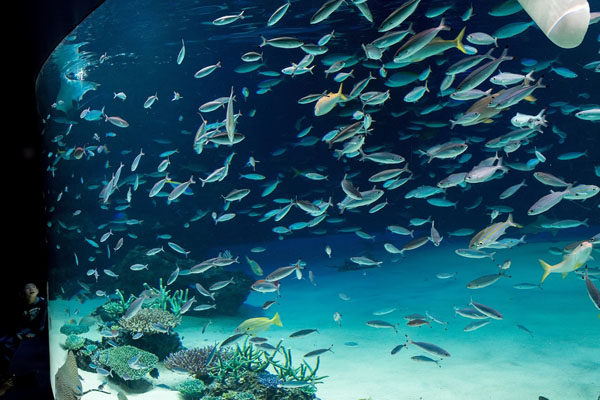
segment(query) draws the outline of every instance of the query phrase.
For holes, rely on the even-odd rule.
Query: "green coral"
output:
[[[273,360],[273,358],[280,346],[281,340],[278,344],[272,356],[268,356],[263,350],[255,350],[253,345],[249,342],[247,336],[241,347],[237,344],[230,357],[223,359],[217,353],[218,361],[218,366],[213,367],[208,369],[210,374],[222,382],[227,378],[239,379],[246,371],[257,373],[265,371]]]
[[[67,337],[67,338],[65,342],[65,347],[69,350],[78,350],[83,347],[86,339],[77,335],[72,334]]]
[[[188,289],[183,290],[179,289],[174,291],[173,294],[163,284],[162,278],[159,278],[159,289],[152,287],[146,283],[143,284],[145,291],[146,299],[144,302],[144,308],[151,308],[160,309],[166,312],[170,312],[177,315],[181,309],[182,305],[188,301]],[[118,289],[115,290],[116,298],[111,299],[101,306],[105,320],[110,320],[114,321],[118,320],[124,315],[131,304],[137,297],[131,294],[126,301],[122,292]]]
[[[132,346],[126,346],[119,346],[103,350],[97,353],[95,360],[99,363],[108,367],[121,378],[126,379],[139,379],[145,376],[151,370],[155,367],[158,361],[158,356]],[[129,366],[129,360],[138,355],[141,354],[138,361],[138,367],[134,369]]]
[[[283,363],[276,361],[271,362],[271,365],[281,380],[285,382],[293,381],[310,382],[310,386],[303,387],[302,390],[307,393],[313,393],[316,391],[314,384],[319,383],[328,376],[317,376],[317,371],[320,364],[320,357],[317,356],[315,366],[311,367],[306,360],[303,360],[302,364],[295,368],[293,367],[291,350],[287,349],[287,350],[282,346],[277,346],[280,347],[281,353],[284,357]]]
[[[133,295],[130,295],[127,301],[126,301],[122,292],[118,289],[116,289],[115,294],[117,295],[117,299],[113,300],[110,300],[102,306],[103,311],[108,315],[111,320],[118,320],[126,311],[135,298]]]
[[[174,314],[178,314],[183,304],[188,301],[188,289],[183,290],[179,289],[175,290],[171,296],[170,290],[167,290],[166,286],[163,286],[163,281],[161,277],[159,280],[159,287],[158,289],[150,287],[147,283],[142,284],[147,291],[153,294],[153,300],[149,303],[149,307],[154,308],[158,308],[163,310],[172,312]]]
[[[90,356],[98,349],[98,346],[94,344],[90,344],[86,346],[84,347],[86,348],[82,349],[82,353],[85,355]]]
[[[89,330],[89,326],[85,325],[81,325],[65,323],[60,329],[60,333],[67,335],[72,335],[72,334],[76,335],[84,333],[87,333]]]
[[[228,391],[222,395],[222,399],[225,400],[255,400],[256,398],[253,393],[246,392]]]
[[[281,345],[281,339],[270,355],[262,350],[256,350],[246,337],[241,347],[238,343],[231,356],[226,359],[218,358],[218,366],[213,367],[208,369],[210,374],[222,382],[227,378],[231,378],[238,380],[245,372],[259,373],[265,371],[269,366],[273,369],[281,381],[286,382],[309,382],[310,385],[300,388],[304,392],[310,394],[317,392],[315,384],[322,382],[327,376],[318,376],[317,373],[320,363],[320,358],[316,357],[316,363],[313,368],[305,359],[297,368],[293,366],[291,350],[287,349]],[[283,354],[283,360],[281,361],[274,359],[277,354]]]
[[[201,380],[194,379],[188,380],[181,383],[177,385],[176,390],[183,394],[185,397],[196,398],[200,397],[206,389],[205,384]]]
[[[254,395],[254,394],[247,392],[240,392],[242,393],[237,393],[235,397],[234,396],[234,400],[255,400],[256,398]]]

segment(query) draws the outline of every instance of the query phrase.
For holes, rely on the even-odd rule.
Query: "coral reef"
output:
[[[256,398],[253,393],[245,392],[228,391],[222,395],[222,399],[225,400],[255,400]]]
[[[233,353],[227,349],[222,349],[210,360],[212,353],[216,351],[214,346],[208,346],[201,348],[185,349],[171,354],[165,358],[164,363],[165,367],[171,370],[184,370],[197,378],[207,382],[212,380],[212,372],[216,371],[220,360],[229,359]]]
[[[205,384],[201,380],[195,379],[191,379],[193,380],[188,380],[181,383],[176,386],[176,390],[180,392],[184,397],[193,399],[194,398],[199,398],[206,389]]]
[[[89,326],[85,325],[82,325],[66,323],[65,324],[61,326],[60,331],[62,334],[68,335],[72,335],[72,334],[76,335],[84,333],[87,333],[89,330]]]
[[[159,333],[167,333],[181,323],[181,317],[170,312],[157,308],[143,308],[135,315],[129,319],[121,318],[119,321],[119,325],[125,330],[136,333],[152,334]]]
[[[77,335],[72,334],[67,337],[67,338],[65,342],[65,348],[68,350],[78,350],[84,346],[86,339]]]
[[[119,324],[123,332],[129,334],[121,336],[119,340],[120,344],[132,345],[154,354],[162,360],[169,354],[182,348],[181,342],[177,333],[172,332],[172,329],[179,325],[182,317],[158,308],[143,308],[134,316],[128,319],[120,318]],[[136,333],[144,334],[138,339],[133,339],[132,335]]]
[[[130,295],[127,301],[125,299],[123,294],[121,290],[117,289],[116,288],[114,297],[109,299],[105,304],[97,308],[92,315],[99,315],[103,322],[117,321],[125,312],[135,298],[133,295]]]
[[[200,399],[209,399],[213,398],[235,400],[269,399],[274,400],[306,400],[315,399],[316,384],[321,382],[325,377],[316,375],[319,365],[319,358],[313,368],[305,361],[294,369],[292,362],[291,351],[284,348],[280,341],[271,352],[256,349],[246,336],[242,344],[236,344],[235,348],[221,348],[213,346],[185,350],[169,355],[165,361],[165,367],[174,370],[186,371],[207,384],[205,396]],[[266,368],[272,368],[278,375],[268,373]],[[275,360],[281,353],[282,361]]]
[[[139,348],[154,354],[162,361],[170,354],[179,350],[182,348],[182,344],[177,333],[173,333],[169,334],[144,334],[141,338],[135,339],[130,335],[122,335],[119,340],[119,344],[126,345],[131,345]]]
[[[317,376],[316,373],[320,364],[320,357],[317,356],[314,368],[310,366],[306,360],[303,360],[299,367],[294,368],[292,364],[292,355],[290,350],[282,346],[278,346],[282,355],[284,356],[284,361],[282,365],[280,362],[272,362],[271,365],[276,372],[280,380],[284,382],[309,382],[314,389],[314,384],[321,382],[327,376]]]
[[[264,386],[260,383],[264,381],[264,373],[258,373],[246,371],[234,379],[227,378],[223,383],[216,380],[211,385],[207,386],[207,394],[220,399],[247,399],[292,400],[311,400],[315,399],[314,390],[306,387],[298,388],[285,388],[275,385]]]
[[[270,357],[267,353],[261,350],[255,350],[254,346],[248,341],[248,337],[246,337],[241,347],[237,344],[230,357],[225,359],[221,358],[218,359],[218,368],[216,372],[216,378],[223,383],[227,379],[237,379],[243,374],[248,371],[255,373],[263,372],[273,361],[273,357],[277,354],[281,341],[276,347],[276,349]]]
[[[215,293],[216,308],[203,311],[195,311],[191,310],[187,313],[205,316],[216,315],[234,315],[247,298],[250,292],[250,286],[256,281],[253,277],[238,271],[233,271],[220,267],[215,267],[201,274],[180,275],[173,286],[184,288],[200,283],[203,287],[208,287],[216,282],[229,280],[233,277],[233,283]],[[136,272],[135,279],[109,281],[107,287],[103,288],[106,292],[117,289],[125,293],[133,293],[137,295],[140,291],[140,282],[158,282],[162,279],[166,279],[165,274],[166,266],[178,265],[181,270],[190,269],[201,262],[190,258],[184,260],[165,251],[153,256],[145,255],[148,249],[142,246],[136,246],[126,254],[112,270],[118,274],[128,275],[130,266],[138,263],[149,265],[147,269]],[[185,289],[170,290],[160,282],[158,289],[145,284],[144,288],[151,291],[156,297],[152,296],[151,307],[158,307],[177,314],[181,306],[194,294]]]
[[[183,290],[179,289],[175,290],[172,294],[163,284],[163,279],[159,277],[159,288],[154,288],[146,283],[142,284],[145,290],[144,292],[150,300],[146,303],[149,308],[158,308],[163,310],[172,312],[174,314],[179,314],[181,307],[188,299],[188,289]]]
[[[158,362],[158,357],[153,354],[132,346],[119,346],[99,351],[94,357],[94,361],[109,368],[115,374],[125,380],[135,380],[143,378],[155,367]],[[140,356],[133,369],[130,365],[130,360],[138,355]]]
[[[277,375],[274,375],[268,372],[257,373],[257,379],[259,384],[267,388],[276,388],[280,385],[282,381],[279,379]]]

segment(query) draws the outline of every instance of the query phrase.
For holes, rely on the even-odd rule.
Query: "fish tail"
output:
[[[277,311],[276,313],[271,320],[271,323],[280,327],[282,327],[283,326],[278,313]]]
[[[346,100],[347,98],[346,96],[342,94],[342,91],[343,83],[344,82],[340,83],[340,85],[339,89],[337,93],[340,97],[342,100]]]
[[[539,262],[544,271],[543,275],[541,279],[540,285],[543,283],[546,278],[551,272],[551,268],[552,266],[540,259],[539,258]]]
[[[547,85],[542,84],[543,77],[544,76],[540,77],[535,86],[537,87],[535,88],[547,88]]]
[[[445,18],[443,15],[439,25],[438,29],[443,30],[451,30],[451,28],[446,25],[445,24]]]
[[[510,215],[509,213],[508,221],[507,221],[509,225],[518,228],[523,228],[523,226],[513,221],[512,212]]]
[[[466,25],[460,32],[455,39],[456,46],[459,50],[465,54],[467,54],[467,52],[462,42],[466,29]]]
[[[262,41],[262,43],[258,46],[261,47],[265,47],[263,46],[267,45],[267,40],[263,35],[259,35],[259,36]]]

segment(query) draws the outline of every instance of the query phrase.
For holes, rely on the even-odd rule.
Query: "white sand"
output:
[[[306,280],[298,281],[290,277],[283,280],[279,302],[264,313],[268,317],[279,311],[284,327],[273,327],[262,334],[273,344],[284,337],[284,346],[292,349],[295,365],[299,364],[304,353],[333,345],[332,351],[322,355],[319,375],[329,375],[318,388],[317,396],[327,400],[354,400],[370,397],[374,400],[421,399],[503,400],[534,399],[541,395],[554,399],[594,399],[599,395],[598,374],[600,366],[600,321],[587,295],[584,283],[573,274],[564,280],[557,274],[551,275],[544,284],[544,290],[515,290],[511,285],[522,282],[538,283],[542,272],[537,262],[540,256],[550,262],[559,261],[559,257],[547,256],[548,244],[531,244],[515,249],[498,253],[496,262],[512,259],[511,278],[504,278],[488,288],[473,291],[465,288],[466,283],[479,276],[496,272],[497,268],[490,260],[470,260],[454,255],[455,244],[406,253],[408,258],[395,264],[387,263],[381,268],[341,273],[312,261],[323,258],[322,248],[304,248],[300,240],[294,248],[308,263],[308,269],[314,269],[318,286],[314,287]],[[275,298],[274,294],[252,293],[238,317],[214,318],[203,336],[200,331],[207,319],[187,317],[177,329],[186,347],[202,346],[222,341],[246,318],[262,314],[260,307],[264,302]],[[454,315],[453,306],[467,306],[471,295],[475,301],[494,307],[504,315],[504,321],[494,321],[475,332],[462,332],[470,320]],[[412,361],[410,356],[423,355],[438,359],[411,344],[392,357],[390,350],[406,341],[404,334],[409,334],[412,340],[434,343],[450,352],[451,356],[440,361],[439,365]],[[426,311],[449,323],[446,331],[442,325],[432,323],[433,327],[408,328],[403,316]],[[52,374],[61,365],[65,352],[57,345],[65,336],[57,333],[61,324],[55,320],[52,329]],[[158,388],[145,394],[127,396],[131,399],[178,399],[178,393]],[[399,324],[397,335],[392,329],[374,329],[364,323],[375,318]],[[82,372],[84,391],[101,383],[98,375]],[[290,333],[304,328],[318,328],[320,333],[294,339],[288,338]],[[458,272],[457,279],[439,280],[434,276],[439,272]],[[375,317],[371,312],[387,307],[398,307],[397,312]],[[343,315],[342,327],[338,327],[331,316],[337,311]],[[173,377],[161,372],[161,383],[174,383]],[[81,315],[99,305],[79,306]],[[104,394],[89,394],[86,399],[107,399]],[[51,309],[62,310],[67,307],[62,301]],[[519,323],[533,332],[533,336],[518,328]],[[347,302],[339,298],[339,292],[351,297]],[[347,346],[346,342],[357,342],[358,346]],[[383,253],[377,253],[381,260],[387,258]],[[292,261],[288,259],[280,260],[282,265]],[[592,261],[589,266],[598,266],[598,261]]]

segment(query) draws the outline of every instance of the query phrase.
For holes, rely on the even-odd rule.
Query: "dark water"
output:
[[[523,229],[509,228],[506,237],[518,238],[525,234],[527,243],[511,250],[499,249],[495,262],[513,259],[512,282],[499,281],[503,289],[486,288],[490,300],[499,308],[508,297],[514,319],[521,304],[510,285],[525,281],[537,284],[541,275],[538,258],[557,263],[561,258],[546,251],[597,235],[600,212],[597,196],[584,201],[564,200],[540,216],[527,216],[528,208],[553,188],[539,183],[532,175],[539,170],[578,184],[599,185],[599,123],[575,118],[575,112],[598,107],[598,73],[584,65],[598,60],[600,24],[591,25],[582,45],[568,51],[554,46],[535,25],[513,37],[501,39],[492,54],[497,57],[505,47],[514,60],[501,63],[499,72],[527,73],[531,67],[547,87],[534,91],[534,99],[522,101],[482,124],[451,128],[448,121],[465,112],[475,100],[460,102],[439,94],[447,67],[467,56],[456,49],[398,69],[389,67],[398,44],[385,51],[381,61],[367,60],[361,46],[381,36],[376,27],[401,3],[369,0],[374,24],[367,21],[353,5],[343,5],[328,19],[316,25],[308,24],[321,2],[293,2],[283,19],[271,28],[265,22],[281,2],[232,2],[226,6],[207,2],[107,2],[66,38],[43,69],[38,82],[39,114],[48,116],[45,131],[49,169],[47,176],[48,242],[54,253],[55,268],[51,272],[51,297],[89,302],[99,289],[110,295],[116,288],[137,295],[146,281],[156,287],[159,276],[166,280],[177,264],[186,269],[227,249],[242,262],[229,268],[255,278],[243,256],[258,260],[266,274],[301,257],[315,276],[326,276],[332,287],[291,284],[287,299],[301,298],[307,289],[332,295],[314,300],[313,306],[330,304],[322,319],[305,321],[331,327],[337,294],[346,283],[362,282],[354,290],[365,295],[361,307],[345,310],[346,319],[355,311],[360,324],[349,326],[350,337],[374,332],[363,324],[393,288],[385,277],[418,283],[404,287],[425,307],[435,304],[448,317],[459,298],[467,304],[472,293],[463,286],[476,276],[497,272],[493,262],[458,257],[453,250],[468,247],[471,236],[450,238],[448,232],[470,227],[475,233],[490,225],[491,206],[506,206]],[[309,94],[337,91],[339,84],[323,72],[340,58],[348,61],[342,72],[354,72],[343,84],[344,94],[370,73],[376,77],[364,91],[390,91],[390,99],[381,106],[366,108],[374,121],[362,149],[366,152],[387,151],[404,156],[414,177],[400,188],[386,191],[378,202],[340,214],[337,205],[346,196],[339,185],[345,174],[353,174],[352,183],[364,191],[373,186],[368,177],[380,171],[405,165],[382,165],[345,156],[337,160],[333,149],[320,139],[333,129],[355,122],[351,115],[363,107],[358,99],[339,105],[326,115],[315,117],[312,104],[298,104],[297,100]],[[421,185],[434,185],[452,172],[466,172],[496,151],[485,146],[487,141],[511,131],[510,119],[517,113],[535,115],[544,107],[549,126],[508,154],[499,149],[504,163],[532,163],[537,149],[547,158],[529,171],[514,170],[487,182],[448,188],[444,196],[457,206],[444,208],[404,195]],[[228,97],[234,87],[233,113],[240,113],[235,130],[246,138],[234,146],[205,145],[201,155],[193,151],[194,136],[202,121],[198,106],[220,97]],[[524,11],[502,18],[487,15],[495,2],[474,5],[474,15],[464,23],[460,17],[472,3],[457,1],[443,16],[452,30],[438,36],[453,40],[464,25],[467,32],[492,32],[509,23],[531,21]],[[260,72],[280,71],[303,58],[303,50],[260,47],[260,37],[294,36],[308,44],[335,30],[326,54],[315,56],[313,74],[272,77]],[[390,224],[408,227],[410,218],[431,218],[444,238],[439,248],[430,244],[401,256],[384,252],[384,242],[401,248],[411,239],[385,231]],[[579,297],[577,314],[566,301],[562,311],[597,343],[597,319],[580,278],[572,273],[562,282],[552,273],[550,287]],[[286,206],[284,199],[315,201],[332,199],[327,218],[316,226],[278,235],[272,228],[310,221],[313,217],[294,206],[284,219],[260,221],[266,212]],[[425,95],[416,103],[406,103],[402,97],[421,82],[389,88],[379,69],[385,62],[388,80],[399,71],[419,74],[431,67]],[[471,159],[428,160],[418,152],[453,139],[468,141]],[[416,33],[439,25],[440,17],[426,18],[425,11],[446,2],[422,1],[413,15],[399,28],[406,29],[411,21]],[[224,320],[220,340],[248,316],[263,315],[258,308],[267,297],[253,292],[235,320]],[[150,271],[130,272],[136,254],[163,246],[168,256],[161,262],[152,262]],[[176,149],[166,171],[175,183],[166,185],[158,197],[147,196],[152,186],[166,175],[157,171],[161,153]],[[87,121],[79,116],[88,107],[126,120],[130,126],[122,129],[103,120]],[[246,65],[239,57],[249,51],[263,52],[263,66],[250,73],[235,72],[235,68]],[[435,274],[457,268],[465,268],[459,287],[440,286]],[[283,300],[279,311],[285,324],[302,325],[301,309]],[[199,181],[221,166],[233,152],[228,174],[224,180],[202,186]],[[360,255],[384,262],[381,268],[342,273],[337,270],[361,269],[349,259]],[[122,162],[124,166],[117,189],[106,203],[100,194]],[[543,228],[541,224],[566,219],[585,221],[587,226],[560,230]],[[197,183],[174,202],[167,202],[169,191],[192,176]],[[555,394],[588,396],[599,391],[583,378],[574,384],[576,391]],[[225,209],[222,196],[241,188],[251,189],[248,196]],[[213,26],[211,20],[243,11],[245,18],[224,26]],[[266,178],[256,182],[239,176],[253,172],[246,164],[250,156],[257,160],[256,172]],[[505,189],[524,180],[528,184],[507,200],[497,198]],[[225,106],[202,116],[212,125],[225,119]],[[182,275],[172,288],[193,289],[195,275]],[[195,71],[218,62],[223,66],[204,78],[194,79]],[[297,133],[310,126],[314,145],[302,146]],[[491,389],[489,399],[511,398],[506,387]],[[392,398],[395,390],[380,383],[376,398]],[[414,238],[429,236],[431,224],[414,227]],[[212,214],[237,213],[232,220],[215,224]],[[557,325],[564,315],[549,316],[539,329]],[[270,78],[282,81],[264,94],[257,92]],[[443,381],[457,379],[466,370],[450,368]],[[582,157],[562,161],[556,157],[569,152],[587,152]],[[578,75],[569,79],[550,69],[564,67]],[[313,181],[297,173],[321,173],[328,179]],[[278,180],[279,184],[270,196],[260,196],[266,186]],[[134,174],[129,167],[142,148],[144,154]],[[190,252],[187,257],[170,249],[168,240]],[[337,398],[334,379],[323,398]],[[388,205],[376,213],[367,212],[373,205],[386,201]],[[577,345],[572,335],[557,333],[570,346]],[[184,39],[186,56],[180,66],[176,63]],[[514,333],[499,331],[498,338],[509,343]],[[77,160],[72,149],[85,146],[86,154]],[[477,88],[498,90],[503,88],[486,81]],[[159,96],[150,109],[142,106],[149,96]],[[550,290],[527,292],[536,301]],[[441,109],[424,115],[420,112],[438,103]],[[376,237],[372,240],[357,237],[355,229]],[[99,238],[111,229],[114,234],[103,244]],[[483,54],[491,47],[474,45],[463,40]],[[462,398],[483,398],[465,389]],[[468,75],[468,71],[456,76],[453,87]],[[249,251],[258,245],[268,250],[262,254]],[[561,294],[549,300],[560,309]],[[334,250],[332,260],[324,252],[326,244]],[[481,347],[471,347],[472,357],[481,355]],[[130,207],[124,209],[129,188],[132,192]],[[507,220],[508,212],[503,211],[494,222]],[[85,272],[95,269],[100,275],[97,280]],[[121,91],[127,95],[125,102],[113,96]],[[102,270],[113,271],[119,278],[108,277]],[[592,12],[600,7],[597,1],[590,1]],[[123,247],[115,251],[118,239],[123,238]],[[598,268],[598,262],[590,259],[589,268]],[[448,335],[459,339],[463,329]],[[172,102],[174,90],[183,98]],[[401,275],[395,270],[400,263],[405,266]],[[202,317],[202,312],[190,312],[189,316]],[[100,244],[97,249],[84,239]],[[468,209],[481,198],[480,206]],[[589,371],[589,366],[573,372]]]

